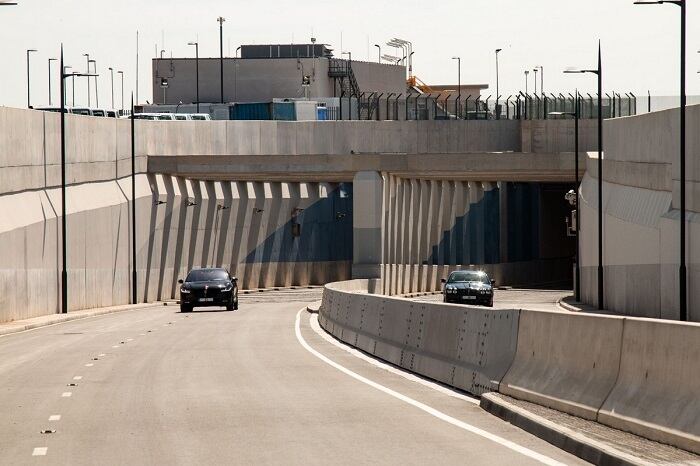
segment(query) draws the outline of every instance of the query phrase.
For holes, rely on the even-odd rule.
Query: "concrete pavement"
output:
[[[3,337],[0,342],[0,409],[5,420],[0,426],[0,464],[16,464],[267,464],[539,464],[582,464],[580,460],[482,411],[476,404],[367,362],[328,341],[311,327],[313,316],[299,310],[319,296],[317,290],[241,295],[241,310],[233,313],[202,310],[185,316],[168,306],[78,320]]]
[[[565,310],[558,306],[558,302],[573,293],[569,290],[527,289],[514,289],[502,290],[496,289],[494,296],[494,309],[525,309],[551,311],[561,311]],[[432,294],[434,295],[420,296],[412,299],[421,302],[443,302],[443,294]]]

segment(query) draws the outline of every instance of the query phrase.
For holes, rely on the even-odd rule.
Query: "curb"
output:
[[[572,430],[557,424],[510,403],[492,393],[486,393],[481,396],[480,407],[491,414],[502,419],[519,428],[524,430],[553,445],[584,460],[597,465],[610,466],[635,466],[649,464],[598,442]]]
[[[154,303],[143,303],[138,305],[120,306],[83,311],[76,311],[66,314],[49,314],[54,318],[47,318],[47,316],[40,316],[35,318],[9,322],[0,324],[0,337],[39,328],[53,325],[72,321],[122,312],[145,309],[154,307],[167,306],[173,302],[156,302]],[[34,322],[27,322],[27,321],[43,318],[45,320]],[[9,328],[2,328],[4,326]]]
[[[557,301],[557,306],[568,312],[575,312],[579,313],[583,311],[581,309],[574,306],[563,301],[564,298],[562,298]]]
[[[292,286],[290,287],[283,287],[263,288],[244,290],[239,290],[239,295],[247,295],[275,291],[300,290],[312,289],[316,289],[323,288],[323,286]]]
[[[322,301],[316,301],[307,305],[307,312],[313,314],[318,314],[322,303]]]
[[[442,291],[432,291],[430,292],[420,292],[397,295],[397,297],[406,298],[413,298],[425,296],[430,296],[435,295],[442,294]]]

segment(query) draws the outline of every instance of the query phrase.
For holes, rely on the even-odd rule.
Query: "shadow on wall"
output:
[[[245,259],[245,263],[294,262],[331,262],[352,260],[352,235],[353,221],[352,184],[341,184],[338,188],[330,192],[328,196],[317,201],[306,208],[269,235],[265,240],[253,248]]]

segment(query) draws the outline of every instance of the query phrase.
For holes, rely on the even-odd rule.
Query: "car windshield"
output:
[[[225,281],[229,279],[228,273],[224,270],[218,269],[197,269],[190,272],[187,277],[186,282],[194,282],[217,281]]]
[[[93,110],[93,116],[103,117],[105,116],[105,112],[101,110]]]
[[[206,117],[201,115],[192,115],[192,120],[195,120],[202,121],[206,120]]]
[[[484,272],[470,271],[464,271],[460,272],[455,272],[449,276],[448,283],[467,282],[479,282],[487,284],[490,284],[490,280],[488,276]]]
[[[171,121],[172,119],[173,118],[169,115],[159,115],[158,117],[157,115],[157,120],[164,120]]]

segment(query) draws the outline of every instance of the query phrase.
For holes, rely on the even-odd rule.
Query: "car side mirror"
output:
[[[441,283],[445,284],[447,281],[445,278],[442,278],[441,281]]]
[[[492,286],[495,286],[496,282],[496,280],[492,279],[491,278],[490,282]]]
[[[183,279],[179,279],[178,282],[179,284],[183,284],[184,283]]]

